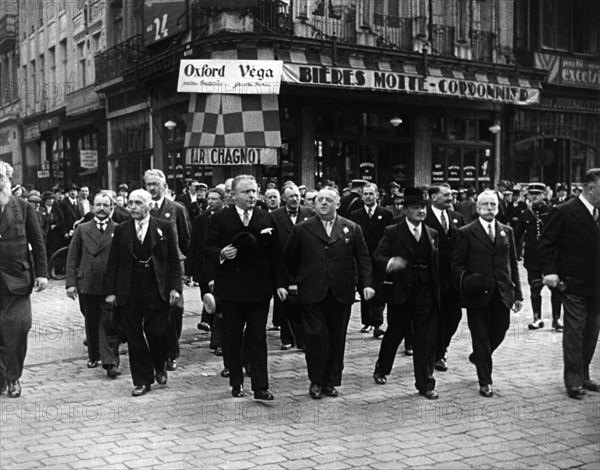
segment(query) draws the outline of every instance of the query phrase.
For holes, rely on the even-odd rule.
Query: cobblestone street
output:
[[[360,331],[359,303],[355,303],[349,331],[343,382],[339,398],[309,399],[304,355],[296,350],[280,351],[279,332],[269,331],[269,370],[274,402],[255,402],[248,393],[244,399],[232,399],[227,379],[221,378],[222,360],[210,352],[207,334],[196,329],[200,311],[199,292],[186,287],[186,312],[179,369],[170,373],[167,386],[154,386],[148,396],[131,398],[132,385],[127,355],[121,355],[123,374],[115,380],[108,379],[102,368],[87,369],[83,333],[83,320],[76,303],[66,298],[62,281],[52,281],[47,291],[32,295],[34,317],[20,400],[0,396],[0,468],[6,469],[50,467],[63,469],[189,468],[243,469],[247,468],[302,469],[495,468],[600,468],[600,394],[589,393],[581,402],[567,398],[562,381],[562,336],[548,327],[534,332],[525,329],[532,313],[527,297],[522,314],[512,316],[512,324],[504,342],[494,356],[494,398],[480,398],[475,370],[466,357],[472,349],[465,316],[449,350],[449,371],[435,373],[440,400],[428,401],[416,393],[411,361],[400,348],[393,371],[384,387],[373,384],[372,373],[380,341]],[[598,353],[594,359],[592,378],[600,380]],[[545,320],[549,318],[549,293],[544,292]]]

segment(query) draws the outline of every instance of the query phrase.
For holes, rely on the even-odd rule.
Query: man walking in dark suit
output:
[[[358,179],[360,180],[352,180],[350,186],[351,191],[350,194],[341,198],[339,208],[337,211],[341,217],[349,218],[351,213],[355,210],[362,207],[364,204],[362,200],[362,188],[368,182]]]
[[[498,222],[495,218],[498,212],[498,196],[494,191],[485,190],[477,198],[476,206],[479,217],[468,225],[460,228],[452,259],[452,270],[455,281],[460,288],[463,307],[467,308],[468,325],[471,332],[473,352],[468,359],[476,365],[481,397],[492,397],[492,355],[502,342],[509,327],[511,306],[516,313],[520,311],[523,298],[520,285],[515,244],[512,228]]]
[[[425,219],[427,202],[421,189],[417,188],[406,188],[404,194],[406,218],[395,225],[387,227],[381,240],[374,254],[375,266],[378,271],[388,276],[384,287],[386,300],[388,304],[388,328],[384,336],[373,376],[376,383],[382,385],[388,381],[386,377],[391,372],[395,356],[399,345],[409,329],[412,329],[414,354],[413,358],[415,385],[420,394],[429,399],[437,399],[438,395],[435,389],[435,380],[433,376],[437,331],[437,319],[440,301],[439,284],[438,237],[437,232],[422,223]]]
[[[118,350],[120,342],[118,331],[114,329],[113,307],[105,302],[106,292],[104,282],[106,267],[116,224],[110,218],[115,204],[112,195],[104,190],[95,196],[92,208],[93,220],[80,224],[76,229],[68,251],[65,284],[67,297],[74,299],[79,295],[84,316],[88,353],[87,368],[96,368],[100,359],[108,377],[115,378],[119,373],[119,357]]]
[[[598,339],[600,326],[600,168],[595,168],[588,171],[584,177],[582,193],[576,198],[571,199],[557,206],[544,227],[538,247],[543,266],[544,284],[560,290],[564,311],[563,353],[564,359],[564,380],[568,396],[575,399],[581,399],[588,390],[598,392],[600,387],[590,376],[590,365]]]
[[[77,185],[71,184],[67,190],[67,195],[60,205],[62,213],[62,223],[63,236],[67,244],[69,243],[74,232],[74,224],[84,217],[84,209],[80,201],[77,197],[79,189]]]
[[[233,179],[232,186],[234,205],[214,214],[210,219],[206,236],[205,255],[216,264],[214,295],[220,300],[223,316],[223,346],[224,358],[230,369],[230,382],[233,397],[244,397],[242,364],[245,350],[249,363],[254,399],[274,400],[269,388],[267,357],[266,326],[271,296],[275,293],[283,302],[288,294],[284,286],[284,273],[282,253],[275,227],[268,212],[255,208],[258,189],[254,176],[240,175]]]
[[[165,197],[167,187],[166,178],[163,172],[157,169],[150,169],[145,172],[144,177],[145,188],[152,196],[153,200],[150,209],[150,215],[162,219],[175,223],[179,249],[182,263],[186,255],[190,240],[191,223],[187,211],[184,206]],[[172,371],[177,368],[177,359],[180,355],[179,340],[182,331],[182,327],[184,304],[183,296],[180,296],[177,303],[171,305],[169,313],[169,342],[167,370]],[[184,272],[183,266],[181,271]]]
[[[374,296],[371,259],[359,225],[336,214],[340,199],[337,190],[326,186],[320,190],[316,198],[315,216],[295,226],[288,241],[285,252],[286,264],[291,275],[297,280],[299,301],[302,309],[305,339],[305,355],[310,383],[309,395],[316,400],[324,395],[337,398],[338,393],[335,387],[341,384],[347,330],[357,282],[364,287],[363,296],[368,301]]]
[[[441,304],[438,319],[438,326],[437,343],[435,359],[435,370],[442,371],[447,371],[447,351],[452,338],[458,329],[462,316],[460,300],[460,294],[453,284],[451,269],[451,260],[452,252],[458,233],[458,229],[464,225],[464,220],[461,214],[452,210],[452,193],[450,188],[444,185],[436,185],[429,188],[428,192],[431,203],[427,210],[427,215],[424,222],[427,226],[437,231],[439,243],[439,260]]]
[[[45,289],[48,283],[47,276],[47,262],[43,236],[39,225],[38,218],[31,205],[22,199],[11,195],[12,166],[0,161],[0,394],[6,391],[9,398],[18,398],[21,394],[20,380],[27,351],[27,338],[32,322],[30,294],[35,287],[36,292]]]
[[[377,246],[383,235],[385,227],[392,224],[393,215],[391,211],[382,207],[377,203],[379,198],[379,192],[377,186],[373,183],[366,183],[362,189],[362,199],[365,207],[352,211],[349,218],[361,227],[370,256],[372,260]],[[378,292],[370,301],[365,301],[359,285],[359,292],[361,295],[361,320],[363,327],[360,331],[366,333],[372,330],[374,338],[379,338],[383,336],[384,332],[381,328],[383,321],[383,312],[385,308],[385,303]]]
[[[181,264],[174,224],[149,215],[152,196],[147,191],[139,189],[130,194],[128,204],[132,218],[116,227],[107,264],[105,283],[107,295],[105,299],[108,304],[119,307],[119,315],[123,325],[128,344],[131,374],[135,388],[132,393],[133,397],[141,396],[150,391],[154,378],[160,384],[166,384],[167,380],[168,318],[169,305],[173,305],[179,300],[183,286]]]
[[[282,344],[281,349],[286,350],[291,349],[294,345],[301,350],[304,346],[302,320],[300,315],[297,297],[296,281],[286,271],[286,286],[289,295],[283,303],[278,298],[274,298],[274,311],[279,311],[282,320],[280,334]],[[271,216],[276,227],[281,247],[285,248],[294,226],[312,216],[314,212],[312,208],[300,205],[300,193],[298,187],[293,183],[289,183],[282,188],[283,200],[286,205],[272,212]],[[274,317],[278,316],[274,313]]]

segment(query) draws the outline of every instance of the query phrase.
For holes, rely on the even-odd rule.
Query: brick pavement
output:
[[[589,393],[583,401],[567,399],[562,382],[561,334],[547,328],[533,333],[524,329],[532,314],[527,300],[523,314],[513,316],[507,338],[494,357],[494,399],[479,398],[475,369],[467,360],[471,340],[464,320],[450,348],[449,372],[436,374],[439,401],[427,401],[415,392],[411,360],[400,352],[386,386],[375,386],[371,376],[380,342],[360,332],[359,305],[355,305],[349,332],[344,377],[339,399],[310,400],[304,358],[298,351],[280,351],[277,334],[269,332],[269,361],[271,388],[277,399],[271,403],[256,402],[250,397],[232,399],[227,380],[219,376],[223,363],[208,350],[208,335],[196,330],[200,302],[196,290],[187,288],[182,353],[178,370],[169,374],[167,386],[155,386],[146,397],[131,398],[132,385],[126,355],[121,356],[123,375],[114,381],[107,378],[102,368],[87,370],[81,318],[77,303],[66,299],[62,284],[53,280],[50,290],[33,296],[34,327],[30,336],[30,351],[22,381],[23,397],[13,400],[0,396],[0,469],[37,468],[92,468],[115,469],[142,468],[214,468],[226,470],[251,468],[300,469],[497,468],[600,468],[600,394]],[[596,353],[593,376],[600,381],[600,363]],[[545,292],[544,307],[549,312],[549,300]]]

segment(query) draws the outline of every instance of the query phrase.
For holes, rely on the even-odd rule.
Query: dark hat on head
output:
[[[546,191],[546,186],[542,183],[536,182],[532,182],[534,183],[529,183],[528,188],[528,192],[531,193],[542,193]]]
[[[40,203],[43,201],[39,192],[35,190],[34,190],[30,192],[27,198],[28,202],[33,202]]]
[[[80,191],[79,190],[80,188],[74,183],[72,183],[67,187],[67,191],[74,190]]]
[[[486,287],[486,283],[485,279],[483,275],[479,273],[474,273],[468,274],[464,273],[461,277],[461,290],[463,294],[474,299],[482,298],[488,291]]]
[[[42,194],[42,198],[44,201],[48,199],[53,199],[55,198],[54,193],[53,193],[50,191],[46,191]]]
[[[231,243],[238,251],[236,259],[239,264],[245,266],[252,266],[256,261],[258,244],[255,235],[246,229],[237,233],[233,238]]]
[[[352,188],[360,188],[362,187],[368,183],[366,180],[360,179],[355,179],[351,181],[350,186]]]
[[[208,189],[208,185],[204,183],[199,183],[195,186],[197,187],[195,188],[207,190]]]
[[[400,188],[401,186],[397,182],[393,181],[389,185],[391,189],[391,187],[395,187]]]
[[[128,191],[129,189],[127,184],[123,183],[118,186],[118,190],[124,190]]]
[[[509,181],[505,180],[501,180],[498,182],[498,186],[502,186],[508,188],[510,188],[511,187],[511,183]]]
[[[64,194],[65,191],[63,187],[59,185],[56,186],[52,188],[54,193],[58,193],[59,192]]]
[[[426,204],[427,200],[425,197],[424,193],[421,189],[413,187],[407,187],[404,191],[404,205],[408,206],[414,204]]]
[[[25,190],[24,186],[20,184],[15,184],[17,185],[13,186],[11,192],[13,192],[13,194],[16,190],[21,189],[24,191],[25,191]]]

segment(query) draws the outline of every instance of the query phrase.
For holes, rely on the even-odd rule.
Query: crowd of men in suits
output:
[[[493,397],[493,354],[502,342],[510,325],[510,310],[520,311],[523,299],[518,267],[522,242],[534,316],[530,329],[543,328],[540,291],[544,285],[552,290],[552,325],[561,332],[560,309],[564,309],[564,338],[565,385],[569,397],[581,399],[587,390],[600,391],[589,370],[600,327],[600,168],[586,173],[581,196],[550,206],[541,206],[542,185],[531,183],[528,189],[529,203],[512,208],[502,193],[486,189],[475,197],[473,221],[466,222],[449,184],[433,185],[427,189],[390,187],[394,201],[385,208],[377,184],[355,180],[344,197],[330,184],[313,191],[289,181],[280,188],[268,187],[263,197],[254,176],[240,175],[212,188],[194,181],[177,201],[170,198],[164,172],[152,168],[144,174],[144,187],[119,196],[126,200],[126,209],[120,206],[113,191],[99,191],[86,206],[74,186],[68,187],[68,202],[61,203],[62,221],[74,225],[62,234],[70,240],[66,272],[66,296],[79,299],[84,316],[90,369],[101,364],[110,379],[120,375],[118,346],[127,340],[134,396],[146,395],[154,384],[164,385],[177,366],[184,305],[183,284],[197,283],[205,304],[198,328],[211,332],[211,348],[224,359],[221,375],[228,378],[233,398],[245,396],[244,377],[249,374],[254,399],[274,400],[269,381],[266,331],[271,301],[280,329],[282,351],[294,348],[305,352],[310,398],[336,397],[342,381],[347,332],[353,303],[360,296],[362,331],[381,339],[380,352],[374,361],[373,378],[377,385],[386,385],[401,341],[413,359],[416,390],[427,399],[438,399],[434,371],[446,372],[451,365],[449,348],[465,307],[473,347],[468,359],[476,366],[480,396]],[[3,261],[0,271],[0,385],[12,398],[21,395],[19,381],[26,352],[26,336],[31,323],[30,292],[35,285],[39,291],[47,285],[46,252],[40,220],[32,205],[12,195],[8,169],[0,180],[0,251]],[[383,329],[385,308],[388,329]]]

